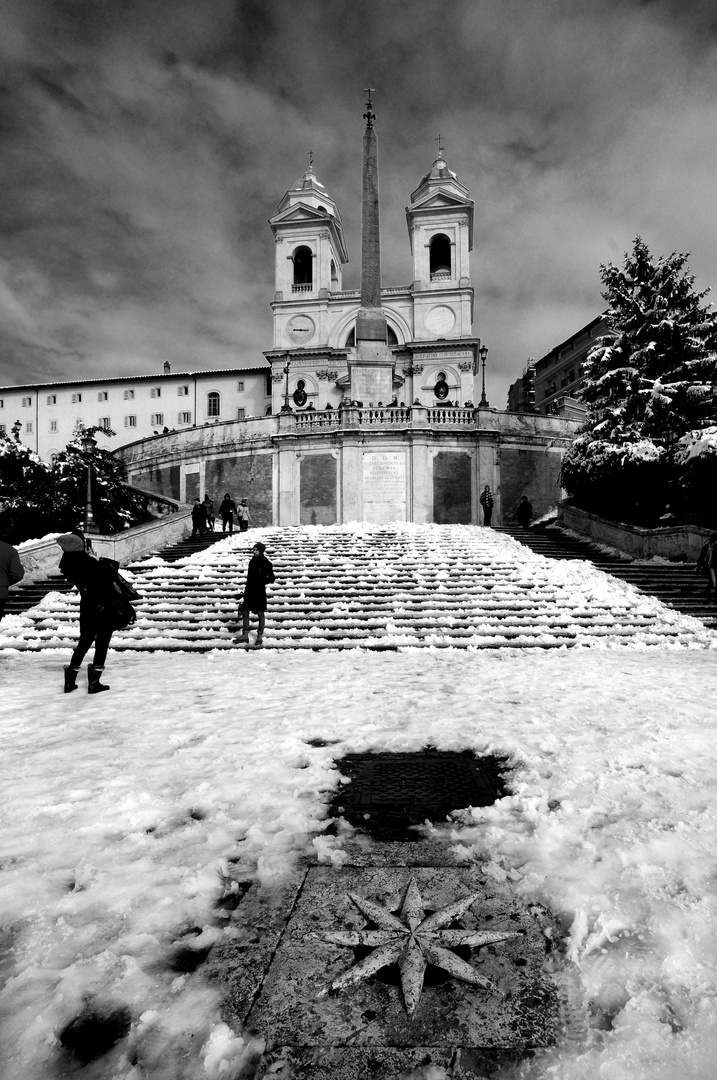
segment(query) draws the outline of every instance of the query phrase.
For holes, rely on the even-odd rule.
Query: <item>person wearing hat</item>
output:
[[[88,693],[93,694],[111,689],[109,685],[101,683],[100,679],[104,666],[113,630],[102,610],[102,605],[115,596],[114,583],[117,579],[118,563],[104,558],[100,559],[87,549],[84,535],[78,531],[56,537],[57,543],[64,552],[59,565],[60,572],[80,591],[80,636],[69,663],[64,669],[64,692],[69,693],[77,688],[76,681],[83,660],[94,641],[95,647],[93,663],[88,666]]]
[[[249,562],[245,587],[239,605],[239,614],[242,620],[242,633],[234,639],[236,643],[249,643],[250,612],[258,616],[258,631],[254,648],[262,648],[267,604],[266,585],[275,582],[275,577],[271,563],[265,556],[265,544],[258,542],[252,547],[252,557]]]

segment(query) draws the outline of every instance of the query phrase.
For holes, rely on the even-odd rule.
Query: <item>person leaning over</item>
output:
[[[246,498],[243,498],[240,502],[237,511],[239,521],[240,531],[244,532],[248,530],[251,522],[251,518]]]
[[[254,648],[261,648],[263,644],[263,637],[265,626],[265,615],[267,606],[266,585],[275,582],[275,577],[271,563],[265,556],[265,544],[258,542],[252,547],[252,557],[249,562],[245,587],[239,603],[239,614],[242,620],[242,633],[234,639],[236,643],[249,643],[250,611],[258,616],[258,631]]]
[[[76,689],[76,679],[83,660],[94,641],[95,647],[93,663],[88,666],[88,693],[93,694],[109,690],[109,685],[100,683],[113,630],[117,627],[106,610],[109,605],[116,602],[119,594],[116,584],[119,580],[117,571],[119,564],[112,560],[97,557],[93,552],[88,551],[83,534],[78,531],[58,536],[56,541],[63,551],[59,566],[60,571],[81,593],[79,623],[80,635],[69,664],[64,669],[64,692],[68,693]]]
[[[229,534],[233,533],[234,516],[237,512],[237,508],[229,493],[226,493],[219,507],[219,512],[222,519],[222,532],[226,533],[228,524],[229,527]]]
[[[484,525],[488,528],[491,524],[494,501],[494,498],[489,485],[486,484],[483,491],[480,496],[479,500],[484,512]]]
[[[0,540],[0,621],[3,617],[9,594],[9,586],[18,583],[24,576],[25,572],[16,549],[4,541]]]

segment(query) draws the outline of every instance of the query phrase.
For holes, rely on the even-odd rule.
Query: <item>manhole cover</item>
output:
[[[506,761],[496,756],[476,757],[471,751],[450,752],[427,749],[419,753],[372,753],[348,755],[336,762],[341,774],[351,780],[337,791],[330,805],[332,816],[341,815],[355,827],[360,828],[379,840],[420,840],[420,833],[411,827],[423,824],[426,819],[434,822],[444,820],[451,811],[469,806],[488,806],[507,793],[503,776],[508,767]]]

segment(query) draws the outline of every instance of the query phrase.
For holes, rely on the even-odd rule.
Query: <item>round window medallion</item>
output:
[[[438,336],[443,336],[452,330],[455,325],[456,319],[453,309],[444,305],[438,305],[431,309],[427,314],[425,318],[425,324],[428,331]]]
[[[305,344],[313,338],[315,331],[315,325],[313,320],[307,315],[295,315],[287,322],[286,333],[287,338],[295,344],[300,346]]]

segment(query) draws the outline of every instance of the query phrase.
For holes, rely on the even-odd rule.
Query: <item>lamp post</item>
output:
[[[478,408],[489,408],[489,402],[486,396],[485,385],[485,368],[488,349],[485,345],[480,346],[479,353],[482,363],[482,390],[481,397]]]
[[[293,411],[289,404],[289,381],[290,359],[287,357],[286,363],[283,369],[285,376],[285,385],[284,404],[282,407],[281,412],[286,413]]]
[[[94,522],[92,506],[92,474],[91,455],[97,445],[97,441],[90,432],[86,431],[82,437],[82,445],[87,457],[87,476],[86,501],[84,523],[84,530],[85,534],[99,532],[98,528]]]

